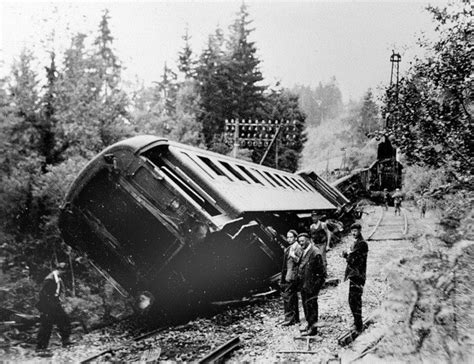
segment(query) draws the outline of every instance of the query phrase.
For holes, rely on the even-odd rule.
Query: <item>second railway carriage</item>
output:
[[[297,227],[313,209],[329,215],[348,201],[342,194],[314,174],[293,174],[188,146],[153,136],[137,136],[112,145],[96,156],[82,171],[70,188],[60,213],[59,226],[66,243],[86,253],[96,267],[134,296],[149,291],[158,307],[165,308],[192,302],[227,298],[264,286],[270,277],[279,272],[284,244],[283,237],[288,229]]]

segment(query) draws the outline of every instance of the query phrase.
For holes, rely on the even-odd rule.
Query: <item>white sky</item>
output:
[[[390,76],[390,56],[393,48],[402,55],[401,69],[406,69],[415,52],[415,41],[422,31],[432,34],[433,25],[430,15],[424,9],[428,2],[414,1],[409,2],[391,1],[366,2],[354,1],[246,1],[255,30],[251,38],[256,44],[266,84],[272,85],[277,81],[288,87],[298,84],[314,86],[335,76],[345,100],[360,98],[366,90],[388,83]],[[64,49],[72,33],[82,31],[95,37],[103,8],[108,8],[115,49],[125,68],[123,75],[126,80],[133,81],[140,80],[149,85],[160,78],[165,62],[174,69],[179,52],[183,45],[182,37],[188,25],[193,50],[197,55],[205,47],[208,36],[220,25],[226,33],[240,6],[241,1],[184,1],[178,2],[152,1],[111,1],[95,2],[89,1],[71,2],[17,1],[13,2],[0,0],[1,21],[0,34],[0,56],[3,61],[3,74],[7,73],[13,58],[17,56],[23,47],[31,48],[39,58],[44,57],[44,50],[52,45],[59,51]],[[435,0],[430,3],[441,5],[447,1]],[[54,42],[48,40],[54,29]]]

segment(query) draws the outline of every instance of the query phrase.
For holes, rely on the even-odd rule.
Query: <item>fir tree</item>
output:
[[[193,53],[190,45],[190,41],[191,37],[190,37],[188,32],[188,28],[186,28],[185,33],[182,38],[184,42],[184,46],[178,55],[178,70],[184,75],[185,79],[191,79],[195,77],[195,71],[196,63],[193,57]]]
[[[212,146],[213,137],[223,132],[225,119],[229,117],[227,111],[228,105],[228,100],[225,93],[227,82],[224,61],[224,54],[223,47],[224,39],[222,31],[218,26],[214,34],[208,37],[207,45],[200,57],[197,69],[197,73],[196,77],[198,85],[198,90],[200,98],[200,112],[197,118],[201,124],[205,142],[208,148]]]
[[[301,153],[306,142],[305,123],[306,116],[299,106],[298,96],[288,90],[277,88],[271,90],[265,96],[265,101],[262,105],[262,115],[265,120],[279,121],[280,125],[280,131],[274,145],[271,148],[263,164],[280,169],[295,172],[298,168],[301,157]],[[252,160],[258,164],[265,152],[266,148],[256,148],[252,154]]]
[[[359,124],[354,131],[357,139],[360,143],[364,143],[367,139],[369,137],[373,136],[374,132],[379,131],[382,127],[377,104],[374,100],[372,91],[370,88],[365,94],[363,98],[361,109],[359,113]]]
[[[228,81],[227,88],[228,92],[227,97],[230,103],[227,118],[242,119],[255,119],[263,101],[263,92],[266,88],[260,84],[264,79],[259,68],[260,61],[256,54],[257,50],[254,42],[250,41],[250,36],[253,30],[250,26],[252,22],[249,18],[249,14],[245,3],[243,3],[234,22],[230,28],[230,38],[228,42],[228,56],[227,71]]]
[[[56,107],[56,83],[58,75],[55,60],[55,53],[53,50],[50,54],[50,67],[45,67],[47,83],[44,87],[45,91],[42,101],[42,111],[40,127],[40,144],[39,146],[40,154],[45,157],[45,161],[44,172],[46,166],[57,163],[58,161],[58,155],[55,150],[56,146],[55,136],[57,120],[55,115]]]

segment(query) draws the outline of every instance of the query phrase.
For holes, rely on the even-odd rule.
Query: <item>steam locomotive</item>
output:
[[[384,137],[383,141],[379,143],[377,153],[377,158],[368,168],[364,168],[353,171],[350,175],[340,178],[331,184],[352,201],[362,197],[372,198],[374,200],[380,200],[382,196],[381,191],[385,190],[392,191],[402,187],[403,165],[396,159],[396,150],[392,145],[388,137]]]

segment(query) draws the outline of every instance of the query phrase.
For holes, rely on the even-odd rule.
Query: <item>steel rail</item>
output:
[[[220,361],[221,360],[228,354],[234,350],[239,346],[240,346],[240,339],[239,337],[235,337],[208,354],[205,357],[198,361],[198,363],[215,363]]]
[[[382,206],[381,210],[382,212],[374,228],[367,238],[365,239],[370,240],[379,226],[385,214],[385,211]]]
[[[404,223],[404,229],[402,230],[402,234],[405,235],[407,234],[408,230],[408,224],[406,211],[405,209],[401,210],[403,211]]]
[[[403,226],[401,229],[401,236],[397,237],[388,238],[372,239],[372,237],[375,233],[379,227],[382,221],[385,216],[385,211],[382,206],[382,212],[374,228],[369,235],[366,240],[368,241],[370,240],[374,241],[391,240],[405,240],[406,238],[405,234],[406,235],[408,231],[408,221],[407,214],[405,209],[400,209],[403,214]]]
[[[98,353],[85,359],[80,361],[79,363],[82,364],[89,363],[95,359],[96,359],[106,354],[114,352],[123,348],[130,345],[133,342],[139,341],[143,339],[147,338],[162,331],[170,327],[160,327],[144,334],[142,334],[131,339],[126,342],[115,347],[109,348]]]

